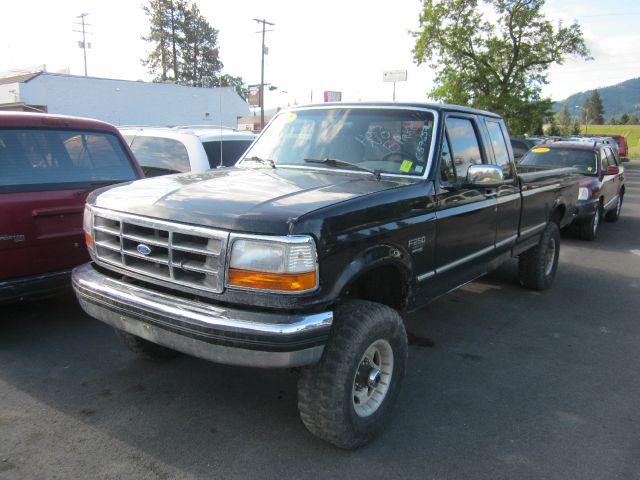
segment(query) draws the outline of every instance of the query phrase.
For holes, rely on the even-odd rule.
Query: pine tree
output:
[[[150,73],[155,75],[154,81],[179,81],[179,58],[178,43],[182,33],[180,27],[186,6],[184,0],[149,0],[149,6],[143,5],[143,9],[150,21],[150,31],[148,36],[141,38],[155,44],[154,48],[146,59],[142,59],[142,64],[148,67]]]
[[[560,110],[556,115],[556,121],[559,126],[560,134],[563,135],[569,135],[571,131],[572,125],[572,118],[565,102]]]
[[[204,87],[233,86],[240,96],[247,97],[246,88],[241,78],[221,73],[223,65],[219,57],[218,30],[211,26],[201,13],[197,5],[186,0],[149,0],[149,5],[142,7],[150,21],[150,33],[144,39],[154,44],[154,48],[142,63],[149,68],[149,72],[155,76],[154,81],[171,81],[183,85]]]
[[[630,118],[630,117],[627,113],[623,113],[620,118],[620,123],[621,125],[625,125],[629,124]]]
[[[589,98],[583,103],[581,119],[584,124],[591,124],[600,125],[604,124],[604,107],[602,99],[597,90],[594,90]]]

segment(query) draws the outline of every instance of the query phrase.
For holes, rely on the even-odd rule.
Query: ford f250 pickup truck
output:
[[[92,262],[73,270],[73,285],[86,313],[111,325],[130,349],[149,356],[163,356],[175,350],[220,363],[259,367],[301,367],[297,400],[302,421],[313,434],[343,448],[354,448],[369,442],[388,418],[401,386],[407,355],[407,338],[401,316],[493,269],[506,259],[519,257],[519,280],[524,286],[542,291],[550,286],[556,272],[560,245],[559,230],[573,219],[578,192],[577,177],[571,168],[518,175],[505,125],[499,115],[453,105],[395,104],[330,104],[295,108],[279,113],[234,168],[142,180],[93,193],[87,201],[83,225]]]

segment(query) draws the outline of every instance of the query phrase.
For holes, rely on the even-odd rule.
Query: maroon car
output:
[[[617,221],[619,217],[625,192],[624,169],[620,164],[612,148],[607,145],[596,142],[574,142],[562,141],[535,147],[528,152],[519,163],[519,167],[526,169],[540,166],[571,167],[578,169],[582,175],[579,181],[579,195],[577,205],[577,214],[573,222],[573,227],[581,238],[587,240],[592,240],[596,238],[602,217],[610,221]]]
[[[109,124],[94,120],[53,115],[10,112],[0,112],[0,302],[55,293],[69,286],[69,277],[72,268],[88,260],[82,232],[84,203],[88,194],[98,187],[142,178],[142,173],[126,143],[116,128]]]

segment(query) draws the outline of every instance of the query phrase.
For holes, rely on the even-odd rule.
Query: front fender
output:
[[[327,296],[334,299],[338,299],[347,288],[360,277],[364,274],[380,267],[392,266],[398,269],[403,279],[403,283],[409,287],[410,279],[413,278],[413,266],[411,256],[405,248],[391,244],[382,244],[370,247],[358,253],[345,267],[336,278],[331,289],[327,292]]]

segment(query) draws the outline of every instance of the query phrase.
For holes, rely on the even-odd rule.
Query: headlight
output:
[[[315,244],[311,237],[283,237],[278,240],[238,238],[232,243],[227,282],[229,286],[271,291],[296,292],[308,291],[317,287],[317,266]]]
[[[87,204],[85,206],[83,217],[83,228],[85,243],[89,251],[92,252],[94,248],[93,235],[93,231],[92,227],[93,223],[93,216],[91,208]]]
[[[580,187],[579,190],[578,200],[586,200],[589,198],[590,194],[589,189],[585,187]]]

